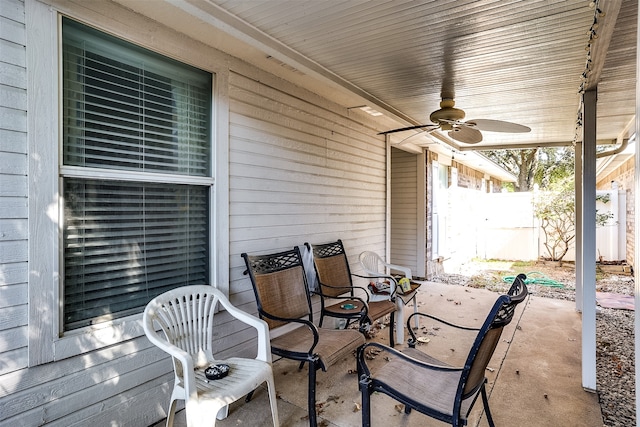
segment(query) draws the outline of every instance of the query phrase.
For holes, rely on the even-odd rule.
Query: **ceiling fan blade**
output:
[[[460,125],[462,126],[457,126],[452,130],[448,132],[449,137],[458,141],[463,142],[469,144],[475,144],[481,142],[483,138],[481,132],[475,128],[464,125]]]
[[[478,129],[478,130],[495,132],[524,133],[532,131],[529,127],[515,123],[497,120],[485,119],[476,119],[465,122],[465,125],[474,127]]]
[[[421,129],[429,127],[437,128],[437,125],[432,124],[429,124],[425,125],[420,125],[405,127],[382,132],[379,132],[378,135],[383,135],[404,131],[416,129]]]

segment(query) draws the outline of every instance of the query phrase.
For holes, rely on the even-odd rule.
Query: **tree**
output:
[[[534,202],[534,214],[540,221],[540,226],[544,236],[544,245],[552,261],[561,261],[568,251],[571,243],[575,237],[575,205],[573,183],[566,180],[561,183],[552,191],[544,191],[536,194]]]
[[[538,166],[535,172],[534,182],[542,189],[547,189],[553,186],[554,184],[563,182],[566,179],[573,179],[575,167],[574,150],[566,147],[554,148],[547,147],[539,149],[539,161]]]
[[[544,245],[552,261],[561,261],[568,251],[571,244],[575,237],[575,199],[574,182],[572,177],[551,184],[551,190],[537,193],[534,202],[534,214],[540,221],[540,226],[544,236]],[[611,212],[601,213],[596,212],[596,226],[604,226],[613,215]],[[605,196],[599,199],[604,203],[608,203],[609,199]]]
[[[535,182],[543,189],[549,188],[552,184],[572,175],[574,170],[573,151],[566,147],[555,148],[513,149],[492,150],[484,152],[486,156],[517,177],[517,181],[514,185],[517,192],[531,191]]]
[[[517,177],[515,185],[515,192],[522,192],[530,191],[533,186],[533,180],[538,163],[538,149],[522,149],[518,150],[508,149],[485,151],[486,156]]]

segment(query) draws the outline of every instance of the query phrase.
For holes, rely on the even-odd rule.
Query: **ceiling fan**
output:
[[[476,119],[463,122],[465,115],[464,111],[454,107],[455,103],[452,98],[442,98],[440,105],[440,109],[431,113],[430,118],[433,124],[410,126],[378,133],[383,135],[387,134],[415,129],[424,129],[429,133],[439,129],[443,131],[448,131],[448,134],[452,139],[469,144],[475,144],[481,142],[483,138],[481,131],[516,133],[524,133],[532,131],[529,127],[514,123],[503,121],[487,119]]]

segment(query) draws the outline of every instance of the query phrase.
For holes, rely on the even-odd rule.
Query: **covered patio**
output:
[[[542,426],[565,425],[599,426],[603,423],[598,396],[594,393],[584,393],[581,384],[581,321],[573,302],[531,295],[527,301],[518,307],[513,321],[505,330],[487,371],[489,403],[496,425],[538,425]],[[317,402],[319,425],[342,427],[361,425],[360,398],[354,359],[349,357],[326,373],[319,373]],[[476,325],[483,320],[497,293],[486,290],[425,281],[418,295],[419,308],[463,325]],[[273,363],[277,391],[280,422],[283,427],[308,426],[306,406],[306,368],[299,372],[297,363],[287,360],[278,360]],[[373,426],[439,426],[445,424],[416,412],[405,416],[402,405],[384,395],[373,395]],[[265,389],[260,389],[248,404],[241,400],[232,405],[228,418],[215,424],[221,426],[271,426],[268,396]],[[466,353],[468,340],[452,336],[438,336],[438,331],[419,330],[431,339],[418,347],[433,353],[446,354],[454,361]],[[480,401],[476,403],[469,419],[469,426],[487,426]],[[183,410],[176,417],[175,427],[186,427]],[[373,339],[385,343],[388,334],[380,331]]]
[[[67,273],[74,264],[75,234],[69,202],[81,193],[89,200],[98,190],[72,191],[77,183],[108,183],[140,193],[142,188],[194,188],[202,195],[199,210],[190,202],[152,204],[133,196],[122,197],[122,203],[139,202],[166,218],[165,204],[181,214],[198,211],[202,222],[188,222],[197,232],[166,233],[201,238],[202,281],[221,290],[236,307],[255,315],[257,303],[239,254],[277,251],[301,245],[343,239],[353,267],[360,252],[374,251],[393,263],[412,266],[414,277],[428,277],[440,257],[433,244],[439,232],[434,204],[437,179],[470,191],[499,192],[505,171],[480,153],[486,149],[558,146],[575,148],[578,218],[576,304],[532,297],[493,364],[490,401],[498,424],[523,425],[557,425],[574,419],[576,425],[600,425],[596,391],[595,210],[596,150],[624,146],[640,128],[636,90],[637,0],[569,0],[343,1],[339,2],[199,0],[1,0],[2,40],[0,95],[0,263],[0,423],[10,425],[153,425],[165,415],[174,376],[169,358],[145,337],[141,322],[144,302],[89,312],[81,322],[71,316],[93,295],[76,300],[65,295],[81,288]],[[80,138],[106,150],[101,167],[80,166],[64,157],[64,146],[74,152],[74,127],[86,121],[81,105],[100,111],[105,102],[75,102],[74,88],[93,91],[71,62],[62,61],[76,53],[76,34],[92,34],[98,42],[80,50],[112,62],[111,48],[119,53],[118,67],[146,72],[136,61],[142,48],[162,69],[161,87],[170,82],[159,115],[182,118],[161,131],[171,147],[159,170],[146,170],[147,160],[139,158],[122,174],[120,138],[103,129],[124,129],[121,107],[97,116],[98,137]],[[110,217],[125,227],[150,217],[142,209],[121,210],[101,197],[95,211],[106,214],[94,228],[92,210],[78,211],[78,223],[112,254],[111,232],[124,251],[112,261],[119,280],[128,285],[133,266],[143,268],[137,277],[142,287],[164,284],[164,277],[147,279],[153,267],[139,248],[154,240],[147,226],[136,226],[136,239],[123,238]],[[327,425],[359,425],[358,393],[351,360],[320,377],[322,417]],[[192,139],[181,136],[190,110],[182,107],[174,65],[202,76],[203,85],[188,100],[202,100],[202,132],[195,138],[202,149],[202,164],[186,175],[172,170],[184,160]],[[297,369],[280,359],[275,362],[283,425],[307,425]],[[481,291],[449,289],[428,282],[421,297],[422,307],[465,311],[460,323],[482,319],[469,308],[486,296]],[[252,349],[254,336],[224,318],[218,333],[228,352]],[[235,407],[222,425],[260,425],[264,395],[258,392],[253,402]],[[386,424],[424,425],[425,418],[415,413],[405,417],[384,396],[374,396],[376,417],[393,416]],[[473,131],[467,139],[429,122],[431,113],[454,102],[467,116],[445,117],[445,125]],[[110,287],[111,277],[98,277],[93,289],[129,299],[138,293]],[[109,102],[124,103],[126,88],[106,82]],[[131,147],[152,147],[156,142],[147,131],[134,136]],[[146,129],[146,109],[135,108],[135,123]],[[172,260],[175,243],[152,245]],[[507,122],[532,129],[510,134]],[[478,118],[489,128],[478,142]],[[640,179],[624,190],[640,194]],[[147,103],[148,93],[137,89],[141,103]],[[640,272],[638,250],[631,264]],[[100,276],[104,268],[87,259]],[[417,128],[395,133],[386,131],[413,126]],[[459,230],[464,218],[449,223]],[[179,274],[172,286],[181,284],[185,275]],[[160,201],[164,190],[149,196]]]

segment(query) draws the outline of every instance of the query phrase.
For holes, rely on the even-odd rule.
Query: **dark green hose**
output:
[[[526,272],[527,279],[525,280],[525,284],[535,284],[555,288],[564,288],[563,284],[549,278],[540,272]],[[502,278],[504,282],[511,283],[515,280],[516,276],[506,276]]]

